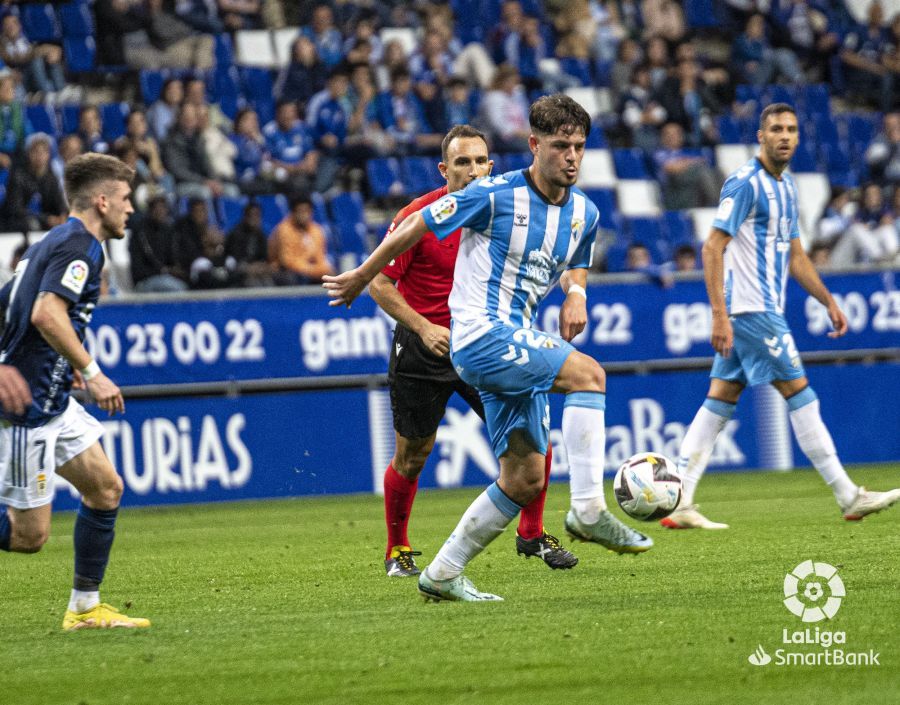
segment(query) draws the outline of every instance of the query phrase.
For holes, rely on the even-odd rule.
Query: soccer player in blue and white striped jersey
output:
[[[725,529],[727,525],[708,520],[693,505],[694,492],[709,460],[716,438],[731,416],[746,385],[772,384],[787,401],[796,441],[832,490],[846,520],[856,520],[885,508],[900,499],[900,489],[876,493],[854,485],[840,462],[831,436],[820,416],[818,398],[810,386],[783,312],[788,272],[826,308],[833,327],[832,338],[846,334],[847,320],[819,276],[799,241],[797,191],[793,179],[785,171],[798,145],[798,120],[793,108],[782,102],[765,107],[760,117],[759,155],[729,176],[724,185],[710,236],[703,248],[704,273],[713,316],[711,342],[716,352],[708,395],[683,440],[678,465],[683,477],[682,507],[660,522],[671,528]]]
[[[412,246],[429,230],[440,239],[463,227],[450,301],[452,319],[451,359],[461,379],[479,389],[484,404],[492,447],[500,462],[500,478],[472,503],[451,536],[419,578],[419,591],[429,599],[474,601],[502,599],[479,591],[462,574],[466,564],[491,542],[541,489],[549,426],[548,392],[566,393],[562,430],[570,468],[572,506],[565,523],[568,533],[622,553],[647,551],[653,540],[619,522],[605,507],[602,483],[605,449],[605,373],[597,361],[575,350],[569,341],[583,329],[587,320],[585,284],[599,218],[597,209],[575,185],[591,120],[585,111],[568,96],[554,95],[537,100],[530,110],[532,165],[527,169],[477,181],[408,217],[358,269],[324,280],[334,305],[349,304],[390,259]],[[560,312],[560,337],[533,329],[538,304],[558,280],[567,295]]]

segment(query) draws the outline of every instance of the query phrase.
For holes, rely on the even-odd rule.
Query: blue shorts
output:
[[[775,313],[760,312],[740,314],[731,317],[734,336],[733,348],[729,357],[725,358],[717,353],[709,377],[736,382],[745,386],[797,379],[806,375],[790,330],[784,317]]]
[[[531,329],[517,328],[498,323],[486,333],[459,351],[451,351],[452,364],[462,379],[479,390],[484,405],[487,425],[493,451],[498,458],[506,452],[510,432],[523,429],[539,452],[546,453],[549,428],[549,407],[547,395],[567,358],[575,350],[573,346],[557,336]]]

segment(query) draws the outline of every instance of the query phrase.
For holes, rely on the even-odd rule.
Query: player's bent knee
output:
[[[104,478],[99,487],[93,492],[84,497],[89,500],[89,505],[96,509],[111,510],[118,507],[124,490],[124,485],[122,479],[117,474],[113,474]]]
[[[23,530],[16,530],[14,534],[11,538],[10,545],[11,549],[17,552],[31,554],[39,552],[49,538],[49,530],[40,528],[31,528]]]

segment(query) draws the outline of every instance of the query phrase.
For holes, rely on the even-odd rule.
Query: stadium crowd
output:
[[[715,148],[725,144],[754,144],[758,115],[767,102],[784,99],[798,108],[803,135],[792,169],[825,174],[832,189],[822,216],[806,235],[817,265],[896,262],[900,251],[900,15],[888,18],[878,0],[864,2],[865,18],[858,22],[842,0],[455,0],[451,2],[348,0],[289,2],[278,0],[78,0],[64,3],[0,3],[0,232],[39,232],[62,221],[67,210],[60,185],[63,165],[86,150],[117,155],[137,171],[129,248],[131,281],[115,285],[145,291],[311,283],[372,249],[396,203],[435,187],[441,137],[454,124],[473,123],[489,134],[498,172],[528,164],[528,107],[539,94],[597,88],[607,101],[595,114],[588,148],[612,150],[617,177],[655,181],[664,211],[653,219],[624,217],[611,189],[588,190],[602,211],[606,234],[597,269],[645,271],[665,282],[670,270],[697,267],[697,241],[686,210],[714,206],[726,174]],[[276,37],[286,37],[284,60],[262,67],[238,51],[245,40],[262,38],[274,50]]]

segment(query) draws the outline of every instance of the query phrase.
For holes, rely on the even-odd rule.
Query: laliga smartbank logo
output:
[[[880,654],[873,649],[865,651],[853,651],[834,646],[847,644],[847,633],[843,631],[833,631],[816,627],[812,629],[794,630],[782,629],[781,644],[786,645],[769,654],[761,643],[747,659],[754,666],[765,666],[771,664],[778,666],[808,665],[833,666],[878,666]],[[799,564],[785,576],[783,585],[784,593],[783,603],[790,612],[807,624],[830,620],[836,615],[846,594],[845,587],[836,567],[827,563],[808,560]],[[807,650],[796,650],[800,646],[815,647]]]

